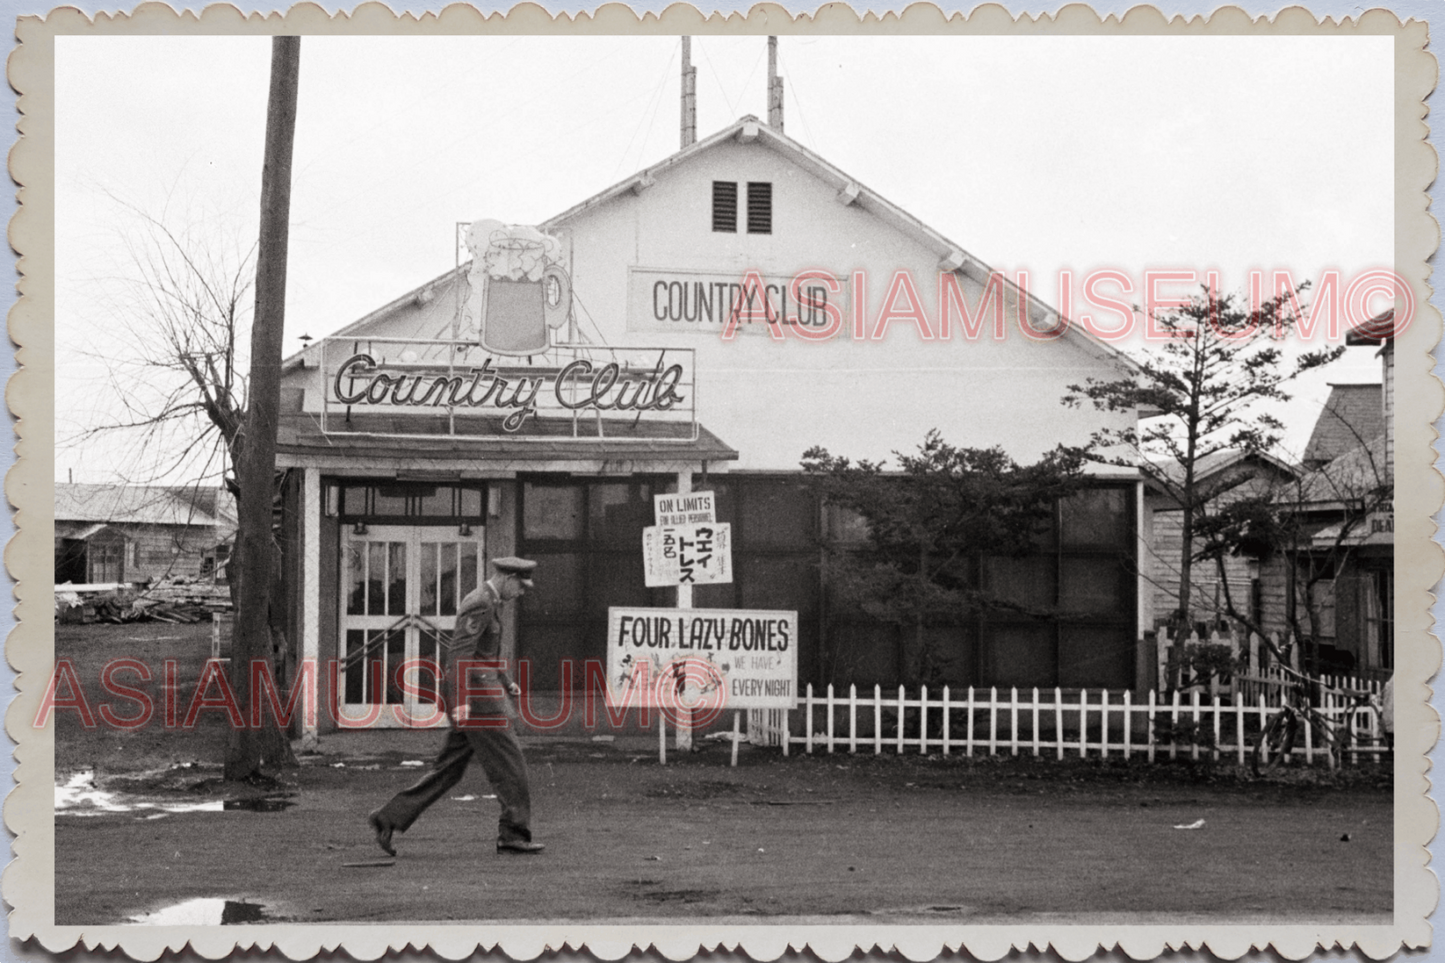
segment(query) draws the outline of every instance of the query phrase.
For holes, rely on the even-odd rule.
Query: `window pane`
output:
[[[871,687],[875,685],[890,687],[898,685],[899,679],[898,629],[890,624],[859,622],[838,622],[830,625],[825,662],[831,660],[831,679],[835,685],[857,684],[861,694],[871,694]]]
[[[407,487],[402,485],[380,485],[375,488],[374,505],[374,513],[379,516],[403,516],[407,514],[406,505]]]
[[[1030,556],[1021,558],[1005,557],[991,557],[984,562],[987,575],[987,590],[1000,600],[1023,607],[1027,611],[1041,613],[1052,608],[1055,602],[1056,582],[1055,558],[1051,556]]]
[[[404,542],[387,543],[389,550],[389,585],[387,614],[400,615],[406,611],[406,585],[407,579],[406,546]]]
[[[742,490],[742,532],[739,537],[750,548],[768,547],[777,548],[786,547],[805,548],[812,547],[815,528],[815,503],[813,493],[804,486],[788,481],[749,482]]]
[[[558,691],[561,686],[564,662],[570,662],[572,689],[582,689],[586,678],[585,665],[589,659],[605,666],[605,621],[562,625],[527,625],[519,638],[519,660],[526,660],[528,667],[528,689],[535,692]],[[514,679],[521,680],[520,665]]]
[[[1062,585],[1060,593],[1060,607],[1064,613],[1076,615],[1129,615],[1123,575],[1123,567],[1116,558],[1065,558],[1062,562]]]
[[[741,584],[742,607],[748,609],[773,609],[798,611],[800,619],[812,618],[818,610],[818,586],[819,570],[813,557],[778,557],[756,556],[733,559],[736,569],[735,576]]]
[[[608,606],[633,606],[644,607],[654,605],[653,592],[645,586],[644,567],[640,551],[624,553],[599,553],[591,556],[591,599],[587,614],[590,619],[606,619]]]
[[[367,486],[361,485],[346,485],[341,490],[341,506],[340,511],[342,515],[358,516],[367,514]]]
[[[1059,684],[1066,687],[1111,688],[1132,688],[1134,684],[1134,666],[1136,642],[1130,627],[1065,625],[1061,627]]]
[[[584,490],[581,485],[541,485],[528,482],[523,485],[524,516],[523,521],[523,537],[527,539],[578,539],[582,537],[582,513]]]
[[[591,517],[589,539],[593,544],[640,550],[641,529],[654,523],[654,516],[651,487],[648,483],[620,482],[600,482],[591,484],[589,500]]]
[[[533,577],[536,588],[520,600],[520,611],[525,619],[564,619],[580,616],[585,598],[586,587],[583,576],[582,554],[578,553],[534,552],[529,555],[539,563]]]
[[[452,517],[454,513],[453,497],[456,490],[449,486],[437,486],[435,487],[421,487],[413,488],[411,493],[418,501],[419,514],[423,516],[440,517]]]
[[[458,601],[478,587],[478,555],[481,547],[480,543],[464,542],[461,545],[460,566],[458,588]]]
[[[461,488],[460,493],[460,512],[462,517],[476,519],[482,517],[482,493],[480,489],[474,488]]]
[[[1057,673],[1053,625],[1048,623],[987,624],[984,634],[982,684],[987,685],[1028,687],[1057,685]]]
[[[924,644],[927,650],[917,661],[914,671],[925,684],[936,687],[941,685],[964,686],[977,683],[976,664],[976,630],[971,626],[941,626],[924,628]],[[912,633],[912,628],[905,633]]]
[[[433,616],[437,614],[438,606],[437,580],[438,574],[438,549],[443,547],[436,543],[423,542],[420,547],[419,578],[419,592],[418,613],[424,616]]]
[[[385,608],[386,544],[381,542],[367,542],[366,546],[367,554],[367,592],[366,615],[385,615]]]
[[[364,614],[365,610],[366,586],[366,553],[364,543],[357,541],[349,541],[345,543],[344,573],[345,597],[347,601],[346,613],[350,615]]]
[[[1063,543],[1065,547],[1086,546],[1125,546],[1133,528],[1133,520],[1128,510],[1128,490],[1121,488],[1093,488],[1079,492],[1063,501],[1061,507]]]

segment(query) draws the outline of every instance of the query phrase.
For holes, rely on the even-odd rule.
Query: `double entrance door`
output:
[[[479,573],[484,571],[484,532],[479,528],[465,534],[456,526],[373,526],[344,530],[341,548],[340,677],[337,684],[339,721],[345,726],[408,727],[446,725],[437,692],[439,681],[431,665],[438,663],[440,645],[452,635],[460,600],[478,586]]]

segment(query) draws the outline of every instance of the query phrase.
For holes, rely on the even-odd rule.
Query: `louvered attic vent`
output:
[[[736,233],[738,216],[738,183],[732,182],[714,181],[712,189],[712,231],[718,232]]]
[[[747,231],[751,234],[770,234],[772,226],[772,186],[770,182],[747,182]]]

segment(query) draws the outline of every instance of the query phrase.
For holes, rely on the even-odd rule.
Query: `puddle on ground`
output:
[[[72,775],[64,784],[56,786],[54,808],[56,815],[86,816],[129,813],[137,814],[146,819],[158,819],[170,814],[201,812],[245,811],[262,812],[278,812],[296,804],[286,798],[270,797],[253,799],[184,801],[145,799],[126,794],[103,790],[95,786],[93,770],[85,770]]]
[[[223,811],[279,812],[296,805],[293,800],[277,797],[265,797],[223,801]]]
[[[266,921],[266,905],[247,901],[216,898],[196,898],[150,912],[129,917],[130,922],[146,925],[178,926],[231,925]]]

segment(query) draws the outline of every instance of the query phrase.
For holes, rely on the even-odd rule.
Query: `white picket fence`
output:
[[[1251,704],[1225,701],[1219,693],[1205,699],[1197,690],[1184,699],[1177,689],[1167,701],[1150,691],[1144,701],[1134,702],[1131,692],[1111,693],[1107,690],[1029,691],[969,688],[956,694],[947,686],[933,699],[925,686],[912,697],[900,686],[895,697],[876,685],[871,694],[860,696],[855,685],[843,696],[830,685],[820,697],[809,684],[798,712],[802,717],[802,735],[793,734],[789,710],[750,710],[748,718],[749,741],[756,745],[781,746],[784,756],[799,745],[808,754],[820,749],[828,753],[890,750],[953,753],[1067,758],[1180,758],[1246,761],[1261,730],[1276,709],[1262,695]],[[1382,757],[1378,715],[1366,709],[1355,710],[1327,693],[1319,710],[1333,725],[1346,713],[1356,737],[1347,764]],[[1293,755],[1312,765],[1322,757],[1333,767],[1335,760],[1326,747],[1316,745],[1312,727],[1304,726],[1304,746],[1294,746]]]
[[[1210,697],[1221,696],[1231,704],[1237,701],[1251,706],[1262,697],[1271,708],[1281,705],[1285,690],[1299,681],[1289,670],[1299,671],[1298,648],[1291,648],[1289,669],[1269,659],[1270,648],[1260,636],[1250,632],[1243,639],[1231,633],[1213,632],[1203,637],[1194,632],[1184,640],[1184,648],[1202,644],[1226,644],[1236,658],[1244,656],[1244,667],[1223,681],[1216,677],[1209,680],[1208,686],[1175,685],[1184,681],[1177,678],[1178,644],[1165,629],[1159,629],[1156,639],[1159,693],[1166,695],[1178,687],[1187,695],[1198,690]],[[1370,691],[1378,697],[1382,688],[1381,680],[1347,675],[1330,674],[1315,677],[1327,687]]]

